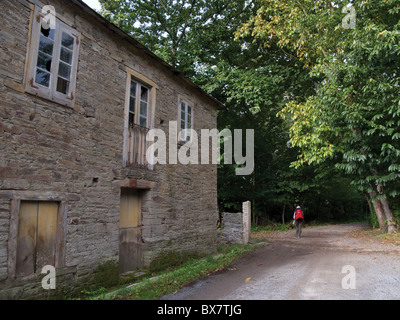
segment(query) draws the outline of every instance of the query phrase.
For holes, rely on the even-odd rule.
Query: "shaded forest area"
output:
[[[294,205],[302,205],[307,221],[332,222],[353,221],[367,218],[385,231],[396,232],[400,210],[399,191],[400,157],[400,48],[399,4],[395,0],[380,1],[370,0],[346,2],[341,1],[225,0],[100,0],[102,7],[101,14],[142,43],[224,104],[226,108],[218,112],[218,129],[255,129],[255,170],[251,176],[235,176],[235,165],[220,164],[218,172],[218,197],[221,211],[240,210],[242,201],[250,200],[253,204],[253,223],[288,220],[292,217]]]

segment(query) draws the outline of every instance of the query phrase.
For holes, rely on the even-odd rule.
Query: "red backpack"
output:
[[[295,220],[302,219],[300,220],[304,220],[304,217],[301,209],[296,209],[295,216]]]

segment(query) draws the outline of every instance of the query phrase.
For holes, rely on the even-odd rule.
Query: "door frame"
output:
[[[17,240],[18,234],[19,214],[21,201],[45,201],[58,202],[59,206],[57,232],[57,239],[55,259],[55,268],[60,268],[65,266],[66,236],[67,231],[66,227],[67,223],[67,203],[70,201],[76,201],[80,200],[80,195],[70,193],[48,192],[14,191],[0,191],[0,198],[5,198],[10,199],[10,219],[8,241],[8,280],[16,280],[16,270]]]

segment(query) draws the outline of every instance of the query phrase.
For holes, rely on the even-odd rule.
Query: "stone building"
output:
[[[183,129],[192,128],[200,134],[200,130],[216,128],[216,112],[221,104],[131,37],[93,11],[80,0],[1,0],[0,27],[0,298],[22,298],[47,294],[41,284],[43,266],[55,266],[57,288],[73,287],[106,263],[117,266],[121,274],[147,265],[168,252],[193,253],[210,253],[216,249],[217,193],[217,168],[215,164],[174,164],[172,160],[165,164],[150,164],[145,155],[150,143],[145,136],[151,128],[165,131],[167,146],[185,152],[193,137],[177,134]],[[176,131],[169,131],[171,121],[177,121]]]

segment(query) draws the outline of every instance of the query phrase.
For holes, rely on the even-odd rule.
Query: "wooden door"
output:
[[[55,261],[57,237],[57,229],[59,214],[59,202],[29,201],[21,201],[19,213],[18,226],[16,262],[16,276],[19,277],[28,275],[39,272],[46,265],[50,265],[55,266]]]
[[[141,217],[142,219],[141,210],[142,194],[140,190],[131,188],[121,188],[120,211],[120,220],[119,243],[119,263],[120,273],[132,271],[142,266],[141,261]]]
[[[43,267],[47,265],[55,266],[56,245],[57,241],[58,210],[59,206],[58,203],[52,202],[39,202],[38,226],[37,241],[36,246],[37,250],[36,257],[36,265],[40,272]]]
[[[36,273],[36,249],[37,227],[37,222],[38,206],[37,202],[25,201],[21,201],[19,215],[17,242],[16,267],[16,276],[18,277]]]

